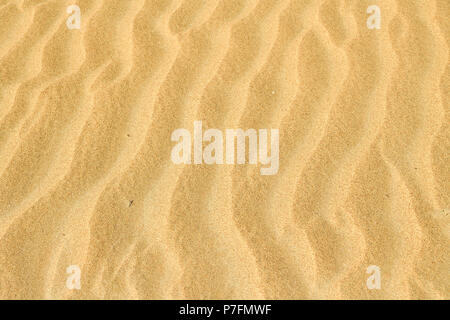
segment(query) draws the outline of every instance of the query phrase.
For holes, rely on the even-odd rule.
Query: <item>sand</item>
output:
[[[450,2],[446,0],[207,0],[53,0],[0,0],[0,299],[450,299],[450,124]],[[190,129],[195,121],[202,121],[205,128],[279,129],[279,171],[273,175],[260,175],[260,164],[173,164],[171,133],[178,128]],[[66,8],[74,3],[81,8],[81,29],[68,29]],[[381,29],[369,29],[367,7],[376,4],[381,10]],[[378,266],[380,288],[368,288],[368,266]]]

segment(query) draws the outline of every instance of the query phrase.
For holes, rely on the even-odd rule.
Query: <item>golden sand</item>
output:
[[[450,1],[444,0],[123,0],[0,0],[0,299],[450,299],[450,104]],[[171,133],[178,128],[190,128],[197,119],[210,128],[278,128],[280,136],[279,172],[269,177],[259,174],[259,165],[176,165],[171,160]],[[74,3],[81,8],[81,29],[68,29],[66,8]],[[381,10],[381,29],[367,28],[367,8],[375,3]],[[372,265],[380,268],[381,288],[368,289],[366,269]],[[67,287],[71,265],[80,269],[80,289]]]

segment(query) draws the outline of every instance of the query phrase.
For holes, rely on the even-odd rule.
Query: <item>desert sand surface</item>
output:
[[[450,1],[444,0],[109,0],[0,0],[0,299],[450,299],[450,104]],[[279,171],[272,175],[260,175],[261,164],[176,164],[171,160],[172,132],[180,127],[192,131],[194,121],[200,120],[206,128],[279,129]],[[369,29],[367,7],[377,4],[381,13],[381,28]],[[81,28],[70,29],[67,24],[69,5],[80,6]],[[369,266],[378,267],[380,288],[368,288]],[[78,271],[78,286],[69,285]]]

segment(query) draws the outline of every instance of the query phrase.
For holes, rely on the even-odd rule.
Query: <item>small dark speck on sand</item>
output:
[[[131,207],[134,201],[135,200],[130,200],[129,203],[129,207]]]

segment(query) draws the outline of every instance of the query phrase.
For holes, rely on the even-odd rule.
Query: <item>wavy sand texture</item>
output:
[[[107,0],[0,0],[0,234],[0,299],[89,299],[450,299],[450,126],[450,2],[446,0],[417,1],[413,0]],[[209,128],[280,128],[280,170],[275,176],[262,176],[255,165],[175,165],[170,159],[172,132],[178,128],[191,128],[196,119]],[[381,8],[382,25],[380,30],[366,28],[367,6],[374,4]],[[73,3],[81,7],[81,29],[68,30],[66,8]],[[81,270],[81,290],[68,290],[66,267],[77,264]],[[368,290],[366,268],[372,264],[380,267],[382,289]]]

